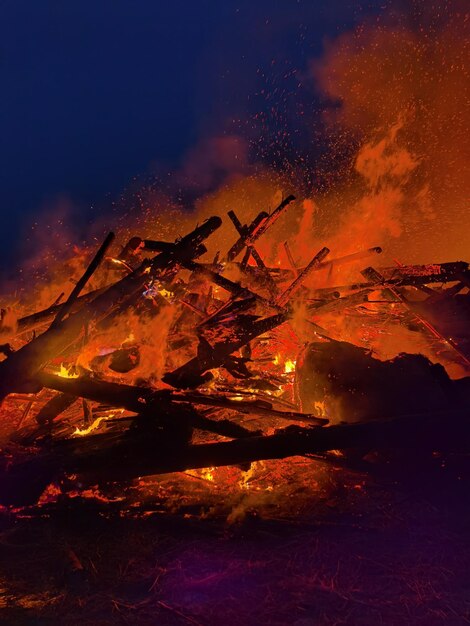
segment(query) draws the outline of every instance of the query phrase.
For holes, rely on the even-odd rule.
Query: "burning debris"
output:
[[[234,243],[210,261],[200,259],[207,253],[205,243],[222,224],[221,217],[213,216],[173,243],[134,237],[114,256],[108,256],[115,235],[109,234],[64,303],[61,293],[49,308],[16,318],[8,307],[2,313],[3,359],[0,363],[0,394],[5,422],[15,402],[25,406],[4,448],[0,496],[3,505],[34,504],[50,482],[75,480],[82,487],[111,482],[126,482],[142,476],[226,465],[249,467],[250,462],[300,455],[325,454],[332,450],[394,448],[417,445],[430,452],[460,447],[468,432],[466,417],[470,396],[466,379],[451,381],[443,365],[433,364],[427,357],[469,372],[470,348],[468,331],[470,271],[466,262],[364,269],[364,264],[382,251],[378,246],[331,259],[328,247],[317,250],[306,265],[298,264],[288,243],[283,244],[289,267],[267,265],[257,248],[258,242],[296,199],[290,194],[271,212],[260,212],[249,225],[243,225],[233,210],[227,214],[234,226]],[[385,334],[400,343],[398,331],[421,336],[427,347],[427,356],[406,353],[390,361],[373,358],[371,351],[379,353]],[[337,275],[350,277],[353,267],[365,280],[334,284]],[[103,276],[99,287],[91,289],[89,281],[99,271]]]

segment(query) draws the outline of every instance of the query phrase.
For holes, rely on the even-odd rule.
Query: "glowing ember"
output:
[[[201,477],[205,480],[210,481],[208,482],[213,482],[215,478],[215,473],[214,473],[216,469],[215,467],[208,467],[210,468],[206,468],[201,471]]]
[[[186,471],[183,473],[194,478],[198,478],[205,481],[210,482],[214,482],[216,477],[216,473],[217,467],[208,467],[206,468],[202,468],[198,470]]]

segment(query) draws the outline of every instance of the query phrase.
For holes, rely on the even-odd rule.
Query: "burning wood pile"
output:
[[[22,402],[24,408],[4,446],[0,498],[3,505],[34,504],[49,483],[77,475],[81,486],[132,480],[137,477],[214,466],[245,465],[257,460],[326,453],[331,450],[419,447],[428,451],[464,446],[469,430],[465,414],[470,400],[466,378],[451,381],[444,368],[422,356],[409,354],[387,361],[373,358],[364,337],[388,329],[391,336],[399,327],[425,338],[430,354],[443,363],[455,362],[465,373],[470,367],[469,303],[470,271],[466,262],[386,268],[363,267],[382,250],[378,247],[331,259],[328,247],[318,249],[306,265],[298,265],[287,242],[283,245],[289,267],[268,267],[259,253],[258,242],[296,199],[290,194],[271,212],[260,212],[249,225],[242,224],[233,210],[227,214],[235,230],[233,244],[210,261],[200,261],[207,251],[205,243],[222,224],[221,217],[213,216],[173,243],[133,237],[115,257],[107,256],[115,235],[109,234],[64,303],[58,300],[46,309],[12,320],[12,310],[3,310],[0,382],[3,420],[8,420],[8,405]],[[364,280],[334,286],[334,269],[352,267],[361,272]],[[97,270],[106,274],[105,286],[91,290],[88,283]],[[161,363],[160,376],[146,376],[145,362]]]

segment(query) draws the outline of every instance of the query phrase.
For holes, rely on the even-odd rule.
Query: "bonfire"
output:
[[[295,196],[288,194],[276,208],[254,215],[250,224],[243,224],[233,210],[223,216],[214,215],[174,242],[144,239],[135,234],[127,243],[109,233],[70,292],[57,293],[48,308],[18,313],[18,305],[2,309],[0,383],[3,423],[8,425],[4,444],[0,499],[2,505],[18,507],[44,502],[44,493],[66,493],[112,483],[124,490],[136,478],[174,472],[198,472],[204,480],[213,481],[218,467],[235,466],[240,473],[239,483],[245,486],[262,460],[302,457],[366,458],[372,451],[400,453],[416,446],[428,454],[458,448],[469,431],[465,413],[470,397],[466,379],[452,380],[445,368],[456,368],[462,376],[470,369],[470,346],[467,332],[470,271],[465,261],[382,267],[378,264],[379,246],[344,254],[324,247],[314,251],[310,259],[301,263],[287,240],[283,245],[282,261],[266,263],[259,248],[283,212],[296,210]],[[209,259],[206,244],[225,220],[233,225],[233,239]],[[384,339],[402,344],[393,360],[383,357]]]

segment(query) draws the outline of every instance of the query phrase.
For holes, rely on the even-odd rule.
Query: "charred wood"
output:
[[[106,434],[62,442],[53,449],[31,458],[12,464],[0,475],[0,501],[6,505],[23,505],[35,502],[48,483],[64,474],[79,474],[81,484],[90,485],[102,482],[128,481],[140,476],[170,473],[211,466],[238,465],[260,460],[284,458],[290,456],[320,453],[335,449],[346,450],[357,448],[399,450],[416,448],[431,455],[436,449],[444,452],[468,450],[470,427],[468,411],[459,410],[405,416],[387,420],[376,420],[353,424],[343,424],[326,428],[300,428],[290,427],[270,436],[252,436],[225,442],[195,445],[177,444],[163,446],[157,435],[152,439],[137,432],[124,438]]]

